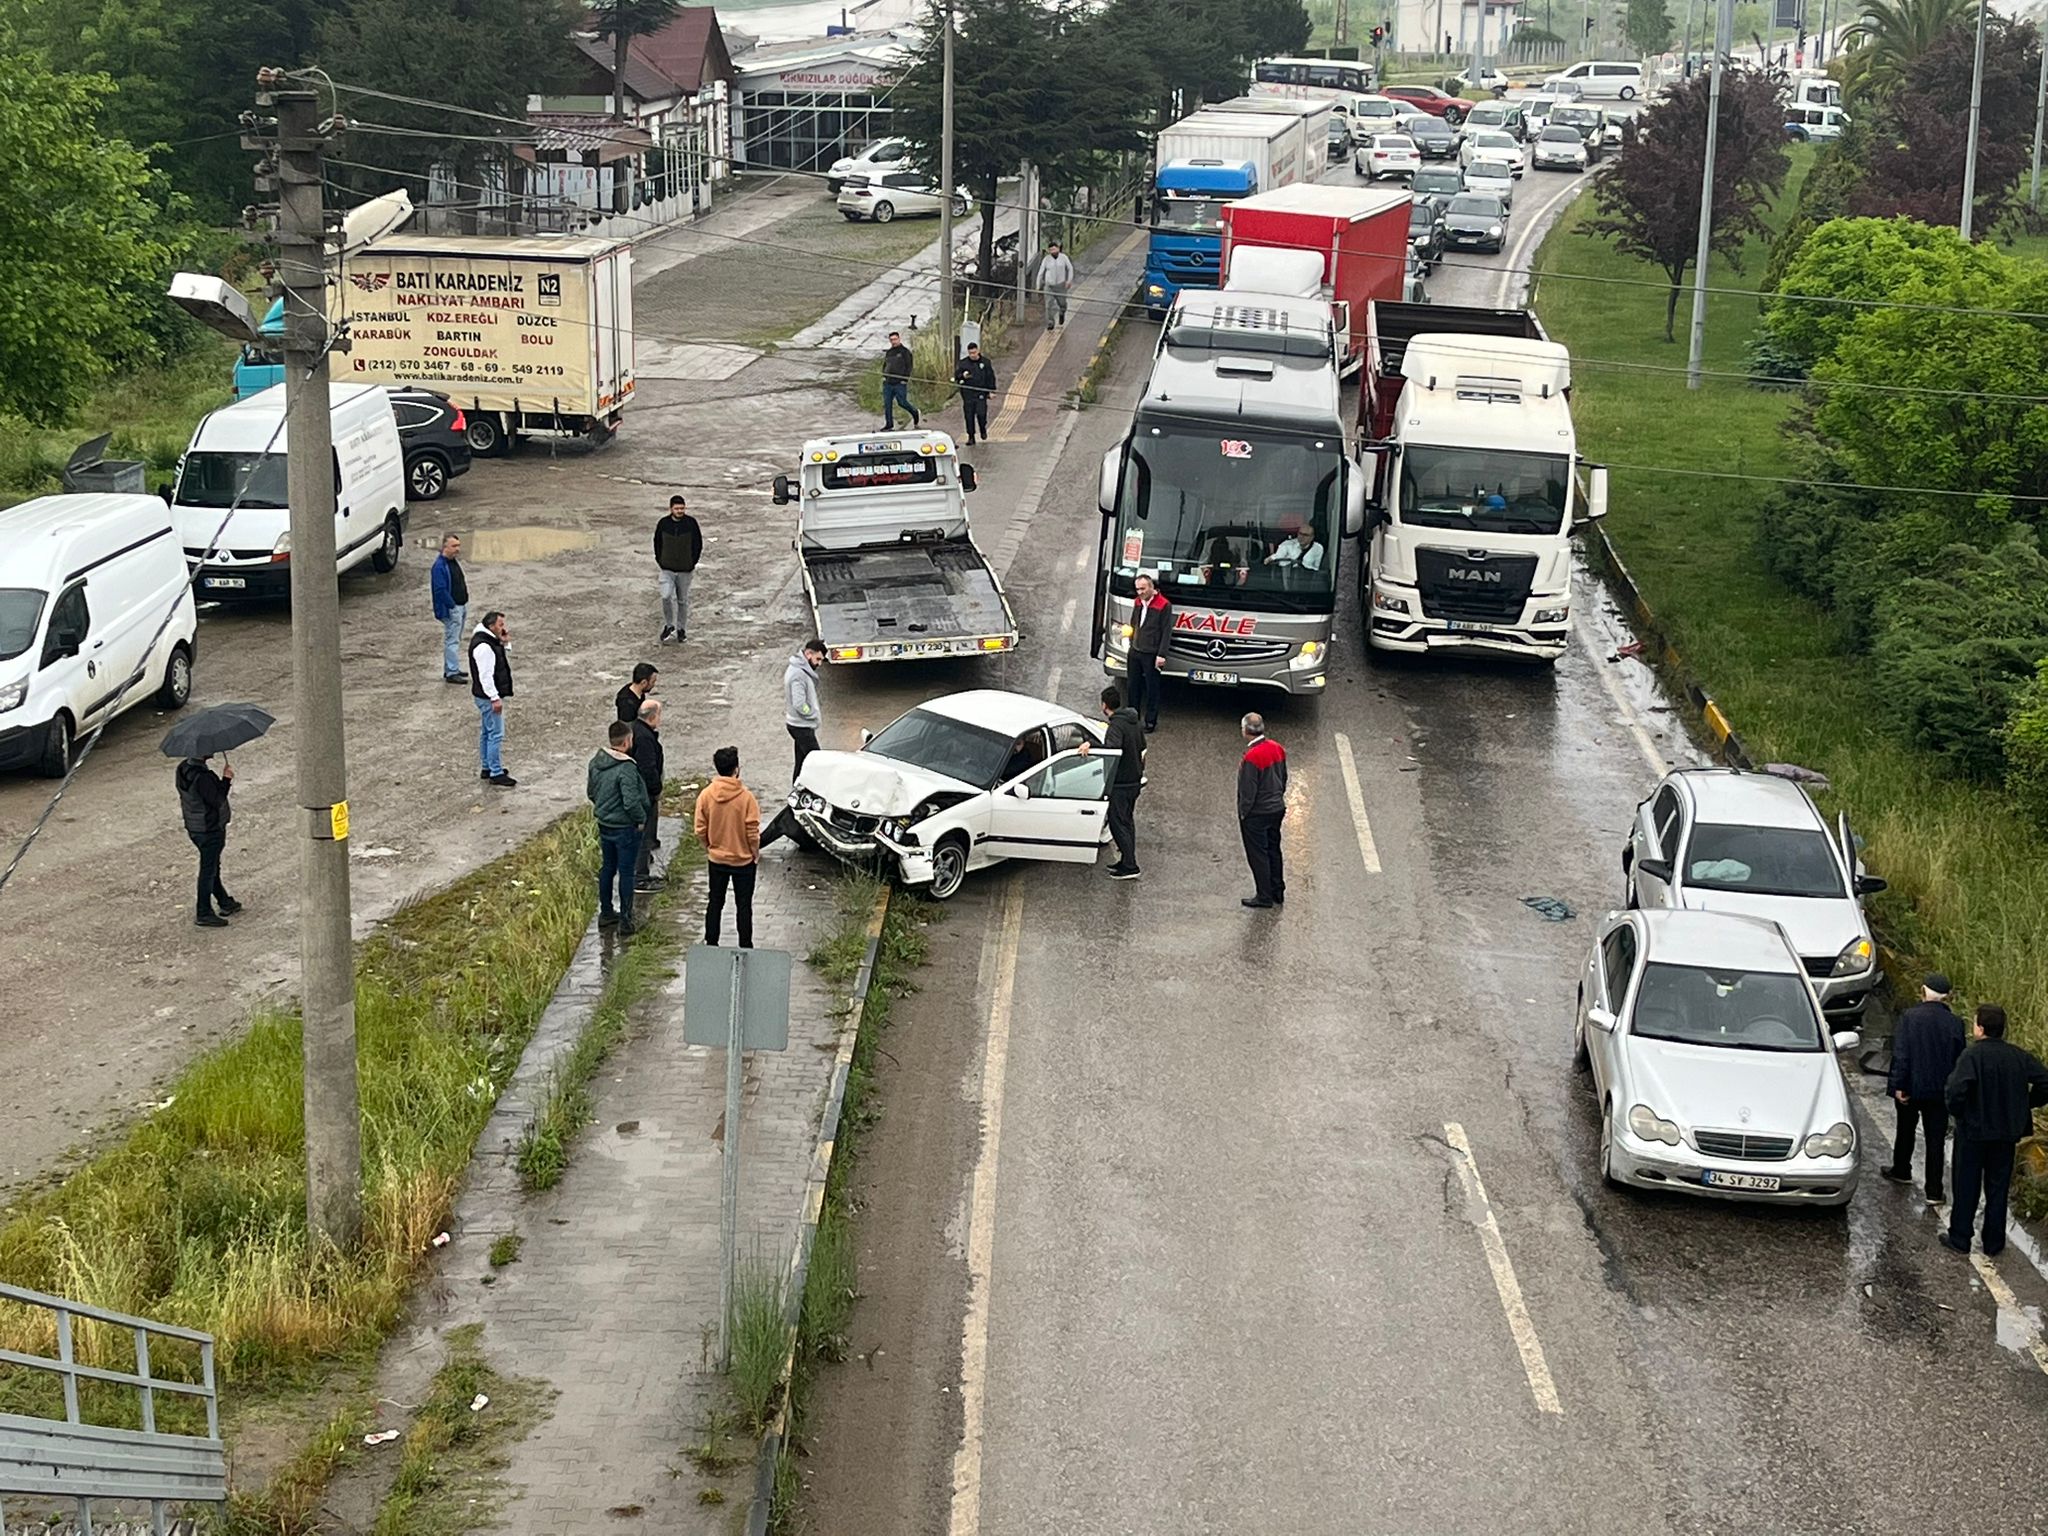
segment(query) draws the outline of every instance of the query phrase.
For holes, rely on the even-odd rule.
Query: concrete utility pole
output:
[[[329,386],[327,306],[328,234],[323,194],[323,148],[327,125],[320,120],[320,97],[311,90],[285,89],[282,71],[260,70],[258,106],[276,109],[277,291],[283,299],[290,550],[291,637],[296,705],[297,801],[301,811],[301,936],[308,1229],[347,1250],[357,1243],[361,1226],[360,1142],[336,548],[336,512]]]
[[[1680,81],[1688,80],[1691,76],[1690,61],[1696,0],[1687,0],[1687,4],[1680,63]]]
[[[1972,239],[1974,199],[1980,130],[1988,0],[1979,0],[1975,34],[1974,58],[1959,228],[1960,236],[1967,241]]]
[[[1732,45],[1734,0],[1719,0],[1709,91],[1709,107],[1704,154],[1687,377],[1688,390],[1700,388],[1706,316],[1707,280],[1712,229],[1712,214],[1718,116],[1725,57]]]
[[[2040,202],[2044,122],[2048,122],[2048,38],[2044,38],[2041,47],[2041,64],[2037,89],[2037,106],[2033,145],[2029,206],[2038,210]]]
[[[1333,43],[1340,46],[1349,43],[1349,0],[1336,0]]]
[[[1469,74],[1470,87],[1476,92],[1479,87],[1484,67],[1485,0],[1478,0],[1476,25]]]
[[[942,105],[942,147],[939,274],[940,288],[938,313],[949,378],[957,348],[954,309],[953,197],[954,193],[954,10],[950,0],[944,10]],[[983,281],[992,277],[992,272],[979,274]]]

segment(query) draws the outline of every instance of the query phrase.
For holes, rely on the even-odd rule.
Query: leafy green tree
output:
[[[1681,284],[1696,255],[1708,109],[1709,78],[1702,73],[1638,116],[1640,127],[1634,146],[1596,183],[1594,197],[1601,214],[1588,227],[1610,239],[1619,251],[1660,267],[1669,279],[1665,339],[1672,341]],[[1722,84],[1710,248],[1734,260],[1750,237],[1764,232],[1762,213],[1770,197],[1782,186],[1788,165],[1779,89],[1758,71],[1728,71]]]
[[[151,323],[161,306],[179,208],[143,154],[127,143],[103,134],[98,123],[113,85],[104,78],[55,73],[0,31],[0,164],[6,167],[5,200],[0,206],[0,410],[39,425],[61,423],[117,364],[149,352]]]
[[[1957,25],[1974,26],[1974,0],[1866,0],[1859,18],[1844,34],[1850,48],[1846,68],[1855,94],[1871,96],[1887,95],[1902,84],[1914,63]]]
[[[1665,0],[1627,0],[1623,26],[1624,35],[1635,50],[1644,55],[1660,54],[1670,47],[1674,39],[1675,29]]]
[[[488,141],[500,128],[516,136],[517,129],[436,106],[418,107],[372,98],[350,98],[347,87],[357,85],[523,121],[529,94],[560,91],[574,80],[578,59],[567,38],[582,16],[575,0],[355,0],[350,10],[331,19],[319,35],[318,62],[338,85],[350,116],[405,131],[394,136],[367,130],[351,134],[335,158],[381,168],[368,171],[341,166],[337,172],[368,193],[390,190],[394,181],[410,182],[417,193],[435,165],[451,167],[465,197],[473,197],[488,165],[503,162],[508,149]]]
[[[2002,732],[2006,787],[2036,825],[2048,830],[2048,660],[2037,665],[2036,673],[2016,693],[2013,705]]]
[[[1808,236],[1775,289],[1781,297],[1766,302],[1763,325],[1777,348],[1807,370],[1830,360],[1838,343],[1875,306],[1886,302],[2010,306],[1997,303],[1998,288],[2012,277],[2011,265],[1993,248],[1968,245],[1952,227],[1935,227],[1902,219],[1840,218],[1822,224]]]

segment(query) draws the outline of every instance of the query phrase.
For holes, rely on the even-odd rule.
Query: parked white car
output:
[[[1469,69],[1457,77],[1454,83],[1459,92],[1468,96],[1481,92],[1488,92],[1497,96],[1509,89],[1512,81],[1494,65],[1485,65],[1475,74]]]
[[[1604,1182],[1714,1197],[1843,1206],[1852,1196],[1858,1179],[1857,1140],[1837,1053],[1861,1044],[1856,1031],[1830,1032],[1798,957],[1780,926],[1761,918],[1706,912],[1611,913],[1602,921],[1581,978],[1574,1034],[1574,1064],[1590,1074],[1600,1108],[1599,1163]]]
[[[1491,162],[1506,165],[1510,176],[1520,176],[1527,168],[1529,161],[1528,149],[1517,137],[1505,131],[1487,131],[1467,135],[1460,147],[1460,162],[1468,169],[1481,162]]]
[[[1354,154],[1354,173],[1375,181],[1387,177],[1412,177],[1421,165],[1420,153],[1413,141],[1403,134],[1374,134],[1369,145],[1360,147]]]
[[[77,739],[140,704],[175,710],[186,703],[192,688],[197,619],[188,573],[169,510],[160,498],[133,494],[69,494],[38,498],[0,511],[0,768],[32,767],[47,777],[61,777],[71,765]]]
[[[788,802],[801,838],[849,862],[891,869],[906,886],[926,886],[936,900],[953,896],[969,872],[1012,858],[1091,864],[1108,838],[1107,801],[1116,755],[1103,751],[1104,727],[1054,703],[1007,691],[977,690],[938,697],[906,713],[852,752],[820,750],[807,755]]]
[[[1375,134],[1396,131],[1401,120],[1410,110],[1409,105],[1377,94],[1352,98],[1349,112],[1354,146],[1366,146]]]
[[[898,217],[938,217],[942,207],[941,189],[923,172],[897,170],[868,181],[851,182],[838,193],[837,208],[848,221],[889,222]],[[953,201],[954,218],[966,218],[973,208],[971,198],[956,189]]]
[[[1885,881],[1865,874],[1845,814],[1831,830],[1801,786],[1777,776],[1714,768],[1675,770],[1640,804],[1623,859],[1628,905],[1735,913],[1774,921],[1789,935],[1825,1010],[1832,1016],[1855,1017],[1880,977],[1862,898],[1885,888]]]
[[[1582,172],[1588,168],[1588,154],[1584,136],[1576,129],[1563,125],[1543,128],[1530,146],[1533,166],[1538,169],[1562,169]]]
[[[901,137],[890,137],[872,143],[854,155],[839,158],[831,165],[825,182],[828,192],[836,194],[849,182],[869,179],[905,168],[910,149],[909,139]]]

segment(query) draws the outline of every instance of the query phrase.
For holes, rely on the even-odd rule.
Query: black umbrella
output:
[[[165,756],[175,758],[201,758],[228,751],[266,734],[275,719],[270,713],[251,703],[230,703],[211,707],[184,717],[163,737],[160,747]]]

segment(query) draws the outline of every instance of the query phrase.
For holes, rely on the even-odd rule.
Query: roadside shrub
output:
[[[2003,773],[2005,729],[2022,689],[2037,675],[2039,659],[2048,653],[2048,567],[2030,530],[2016,529],[1988,553],[1963,544],[1949,545],[1926,570],[1938,573],[1910,577],[1891,586],[1876,603],[1877,630],[1872,648],[1880,689],[1897,728],[1913,743],[1943,759],[1954,771],[1977,778],[1997,778]]]
[[[2037,663],[2034,676],[2019,689],[2002,734],[2006,786],[2030,818],[2038,825],[2048,829],[2048,658]]]

